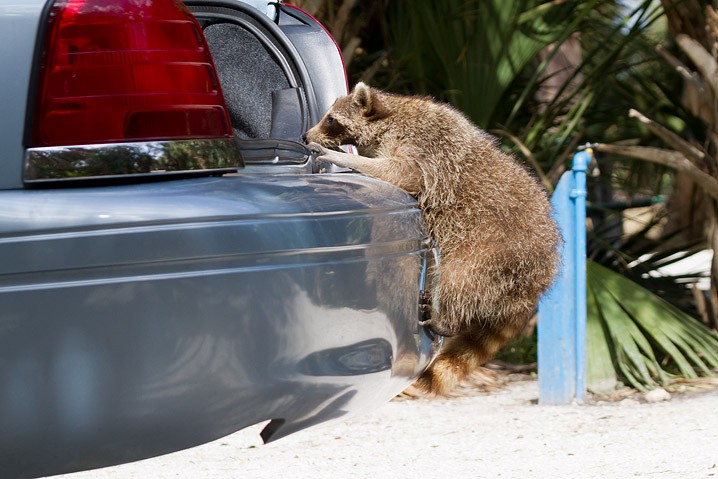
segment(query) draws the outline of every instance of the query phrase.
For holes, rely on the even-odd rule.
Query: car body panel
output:
[[[0,0],[0,46],[0,65],[4,65],[0,70],[0,86],[4,91],[13,93],[2,95],[0,118],[0,189],[22,187],[22,160],[24,153],[23,141],[33,59],[35,54],[35,45],[38,29],[38,25],[45,2],[36,0]]]
[[[0,192],[0,379],[0,470],[12,476],[31,476],[103,466],[156,455],[203,443],[265,419],[273,419],[272,439],[393,397],[415,377],[434,354],[434,344],[418,324],[417,292],[422,260],[427,251],[421,216],[412,198],[387,184],[354,175],[290,175],[279,177],[236,176],[99,188]]]
[[[295,47],[306,66],[313,83],[319,115],[313,122],[318,122],[325,111],[327,111],[338,97],[343,96],[343,92],[348,88],[346,76],[343,69],[338,69],[335,65],[344,63],[340,53],[339,48],[331,37],[324,33],[323,27],[315,22],[313,18],[303,11],[285,5],[283,13],[280,17],[279,27]]]

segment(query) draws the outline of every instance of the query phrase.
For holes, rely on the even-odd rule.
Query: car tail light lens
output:
[[[211,56],[198,22],[179,0],[59,0],[52,6],[40,68],[37,103],[31,146],[38,147],[174,139],[193,139],[227,137],[232,135],[230,120]]]

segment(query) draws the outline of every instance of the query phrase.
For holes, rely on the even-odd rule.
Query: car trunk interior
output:
[[[309,80],[303,76],[293,54],[282,39],[278,28],[259,13],[248,7],[244,10],[242,4],[234,8],[186,2],[201,24],[215,64],[228,108],[233,128],[245,165],[298,166],[306,162],[309,154],[301,139],[303,133],[309,128],[310,119],[307,92]]]

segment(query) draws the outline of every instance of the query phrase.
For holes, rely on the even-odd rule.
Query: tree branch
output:
[[[654,49],[686,80],[695,84],[696,88],[699,89],[704,88],[699,76],[676,57],[666,50],[663,46],[659,44]]]
[[[704,95],[708,95],[708,89],[705,83],[698,73],[692,70],[676,57],[666,50],[663,46],[659,44],[655,48],[656,52],[660,54],[668,64],[672,66],[683,78],[687,82],[686,86],[693,89],[696,94]]]
[[[718,61],[698,42],[692,38],[684,34],[676,35],[676,40],[681,48],[691,60],[701,74],[702,78],[710,85],[713,95],[718,94]]]
[[[335,19],[332,26],[332,33],[334,38],[341,39],[347,24],[350,18],[352,9],[353,9],[357,1],[358,0],[344,0],[341,5],[338,11]]]
[[[668,145],[682,153],[696,164],[702,164],[705,158],[705,153],[673,132],[634,109],[629,109],[629,117],[638,119],[641,123],[645,124],[647,128]]]
[[[623,146],[608,144],[597,144],[597,151],[613,154],[621,155],[654,163],[666,166],[680,172],[684,173],[692,179],[705,193],[715,200],[718,200],[718,180],[700,169],[686,157],[680,153],[675,151],[651,147],[635,146]]]

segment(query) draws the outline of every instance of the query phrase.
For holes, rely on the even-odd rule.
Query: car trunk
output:
[[[199,20],[210,48],[229,110],[233,129],[245,166],[245,172],[317,172],[308,152],[301,139],[303,133],[318,120],[334,99],[346,93],[346,79],[336,73],[344,70],[336,45],[329,35],[313,18],[296,8],[280,5],[274,21],[263,12],[243,2],[187,1],[187,5]],[[332,64],[314,65],[314,61],[327,63],[327,57]]]

